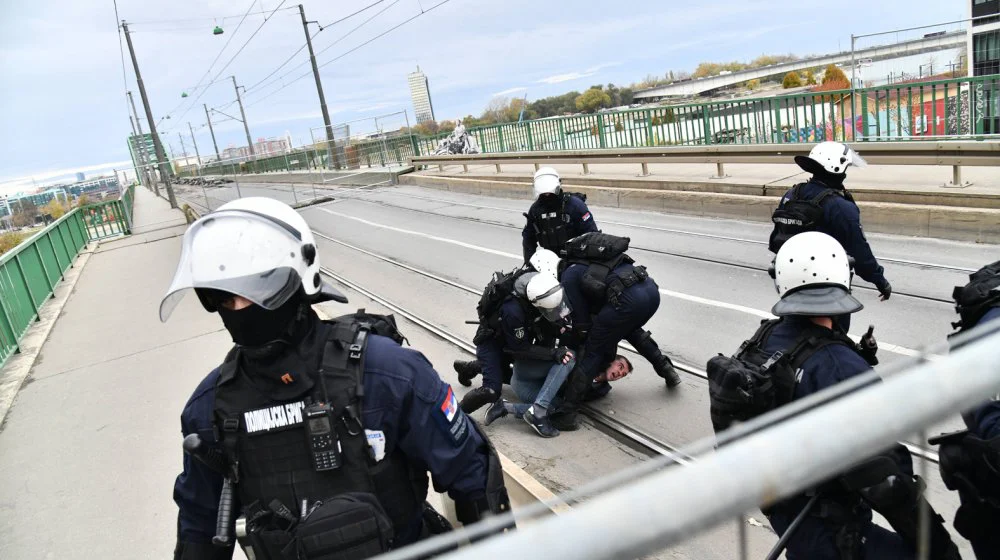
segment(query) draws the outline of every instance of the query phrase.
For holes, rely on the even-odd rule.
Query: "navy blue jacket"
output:
[[[568,238],[570,239],[586,233],[599,231],[595,220],[585,202],[576,196],[569,196],[565,206],[565,212],[571,217],[567,227]],[[536,251],[538,242],[534,226],[528,221],[522,231],[522,244],[525,258],[529,258]],[[545,203],[541,200],[536,200],[531,207]],[[553,209],[558,211],[558,205]]]
[[[454,423],[469,421],[455,400],[450,386],[442,381],[428,360],[419,352],[401,347],[387,337],[370,336],[365,357],[363,414],[362,421],[366,429],[383,431],[386,457],[398,448],[409,460],[430,471],[435,490],[448,493],[454,500],[473,500],[481,498],[485,492],[488,458],[485,441],[476,429],[452,430]],[[179,508],[178,540],[185,542],[208,542],[215,533],[217,506],[221,492],[222,477],[185,454],[184,469],[175,482],[174,499]],[[213,432],[214,390],[220,373],[217,367],[201,382],[185,406],[181,416],[182,434],[198,433],[206,443],[216,443]],[[451,433],[467,433],[456,441]],[[455,412],[449,423],[445,410]]]
[[[822,203],[824,215],[823,222],[818,230],[836,239],[844,248],[848,255],[855,259],[855,270],[861,278],[877,286],[884,282],[883,267],[879,265],[873,254],[862,229],[859,208],[855,203],[843,197],[842,193],[829,196]],[[803,186],[800,192],[801,199],[808,200],[817,197],[828,187],[821,183],[810,181]],[[790,196],[791,189],[784,196],[779,204],[780,209]]]
[[[982,439],[989,439],[1000,435],[1000,395],[996,395],[990,401],[969,411],[963,417],[970,432]],[[982,317],[977,324],[982,324],[1000,318],[1000,307],[993,307]]]
[[[802,363],[794,395],[794,399],[800,399],[858,375],[865,373],[870,369],[870,365],[854,351],[841,344],[830,344],[820,349]],[[810,323],[807,317],[787,317],[775,327],[763,348],[765,354],[781,351],[786,351],[792,348],[798,336],[804,328],[808,328]],[[869,522],[871,518],[871,509],[866,505],[858,512],[861,522]],[[798,514],[797,510],[787,512],[778,507],[779,515],[786,514],[792,516]],[[784,503],[792,503],[793,498]]]

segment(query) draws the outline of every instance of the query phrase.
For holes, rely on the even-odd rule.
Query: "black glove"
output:
[[[564,346],[560,346],[553,350],[553,360],[559,363],[564,364],[571,360],[575,359],[575,355],[568,347]]]
[[[859,353],[870,366],[878,365],[879,362],[876,356],[878,349],[877,342],[873,334],[874,325],[870,325],[868,330],[861,338],[859,345]]]
[[[888,280],[883,277],[880,281],[876,282],[876,287],[881,295],[880,300],[884,301],[890,298],[892,291],[891,285]]]

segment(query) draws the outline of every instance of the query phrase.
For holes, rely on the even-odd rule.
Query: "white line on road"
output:
[[[505,257],[523,262],[523,256],[467,243],[461,241],[379,223],[331,210],[325,207],[316,208],[337,217],[353,220],[374,227],[454,245],[469,249]],[[735,311],[755,316],[764,319],[770,319],[776,317],[769,312],[736,304],[701,297],[661,288],[659,290],[662,295],[713,307]],[[919,351],[906,347],[879,341],[879,348],[897,354],[914,357],[921,355]],[[939,359],[938,355],[929,355],[929,359]],[[861,338],[851,334],[852,339],[857,341]]]

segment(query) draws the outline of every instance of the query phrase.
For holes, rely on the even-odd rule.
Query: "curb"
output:
[[[860,197],[858,205],[861,210],[866,231],[899,235],[926,237],[981,243],[1000,243],[1000,209],[872,201]],[[691,191],[567,185],[567,187],[588,194],[588,203],[600,206],[764,222],[768,222],[777,203],[777,188],[773,195]],[[492,181],[429,175],[408,174],[400,178],[400,184],[432,188],[463,193],[530,200],[530,192],[525,182]],[[787,189],[781,188],[781,195]]]

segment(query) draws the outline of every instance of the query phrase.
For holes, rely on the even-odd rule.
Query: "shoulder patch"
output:
[[[587,221],[587,220],[591,219],[591,214],[589,211],[583,215],[582,220],[583,221]]]
[[[443,400],[439,406],[440,415],[436,414],[438,422],[441,426],[449,435],[456,446],[460,446],[467,439],[469,431],[468,419],[464,412],[462,411],[454,394],[453,390],[449,385]]]
[[[525,335],[525,328],[523,327],[517,327],[514,331],[515,338],[519,340],[523,339]]]

